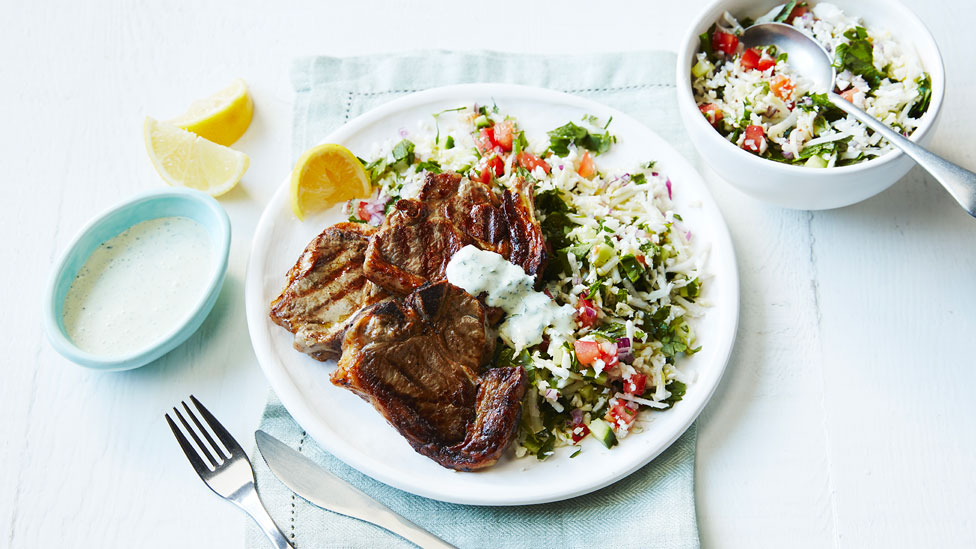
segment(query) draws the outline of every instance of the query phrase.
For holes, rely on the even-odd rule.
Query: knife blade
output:
[[[456,548],[416,525],[350,484],[332,474],[292,448],[262,430],[254,432],[258,449],[273,474],[292,491],[318,507],[376,525],[404,538],[423,548],[452,549]]]

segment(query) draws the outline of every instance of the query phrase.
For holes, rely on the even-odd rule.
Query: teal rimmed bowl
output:
[[[182,189],[169,189],[140,195],[110,209],[98,216],[81,229],[59,259],[49,278],[44,297],[42,317],[47,335],[53,347],[66,358],[80,365],[94,369],[110,371],[133,369],[157,359],[184,341],[198,329],[215,304],[225,277],[231,240],[230,221],[225,211],[213,198],[198,191]],[[153,343],[144,348],[125,354],[111,356],[96,354],[83,350],[73,343],[67,334],[63,319],[64,302],[69,289],[79,271],[93,252],[104,242],[143,221],[174,216],[189,217],[204,227],[211,241],[212,267],[206,282],[206,291],[188,314],[175,326],[162,329]]]

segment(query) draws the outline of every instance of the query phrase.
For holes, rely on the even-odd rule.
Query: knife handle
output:
[[[457,549],[457,548],[418,526],[377,501],[371,500],[376,503],[370,521],[383,528],[406,539],[424,549]]]

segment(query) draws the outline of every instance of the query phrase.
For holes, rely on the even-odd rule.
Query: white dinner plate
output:
[[[248,265],[245,292],[247,320],[254,349],[267,378],[288,411],[321,446],[352,467],[377,480],[410,493],[448,502],[478,505],[512,505],[550,502],[578,496],[613,483],[644,466],[674,442],[694,421],[718,385],[731,351],[738,317],[738,281],[732,242],[720,213],[701,178],[691,165],[660,136],[625,114],[595,102],[549,90],[502,84],[469,84],[432,89],[395,100],[354,119],[327,137],[324,142],[341,143],[360,156],[368,155],[375,143],[397,138],[397,130],[431,120],[432,113],[463,105],[496,103],[505,114],[515,116],[529,138],[544,137],[544,132],[591,114],[603,120],[613,117],[611,131],[619,139],[610,152],[600,156],[600,166],[628,168],[652,159],[671,178],[676,208],[693,234],[693,244],[709,248],[706,272],[710,275],[702,294],[712,307],[695,325],[702,351],[679,362],[679,367],[693,379],[683,400],[669,411],[642,413],[641,432],[633,432],[611,451],[589,436],[583,443],[583,453],[570,460],[575,448],[560,448],[544,462],[531,457],[516,459],[511,448],[495,466],[476,473],[454,472],[415,452],[372,406],[347,390],[332,385],[329,380],[336,363],[316,361],[292,348],[292,335],[269,320],[269,303],[281,292],[288,269],[293,265],[308,242],[328,225],[345,219],[338,208],[300,222],[290,213],[287,176],[262,215],[255,234]]]

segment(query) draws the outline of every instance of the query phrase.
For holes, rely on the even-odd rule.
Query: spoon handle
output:
[[[857,119],[876,132],[882,135],[886,140],[906,153],[937,180],[970,215],[976,217],[976,174],[957,165],[933,153],[908,139],[831,91],[827,96],[834,105]]]

